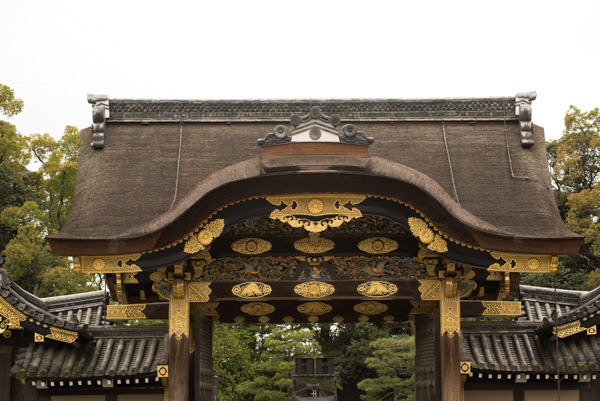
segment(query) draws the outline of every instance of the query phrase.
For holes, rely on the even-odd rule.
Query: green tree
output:
[[[228,324],[215,324],[213,356],[214,372],[219,378],[219,399],[222,401],[238,401],[244,399],[243,395],[237,389],[238,384],[247,381],[252,380],[255,368],[254,364],[256,355],[255,349],[256,343],[256,326],[249,324],[242,325]]]
[[[58,232],[64,223],[70,208],[77,170],[77,152],[79,144],[79,132],[75,127],[67,126],[61,140],[56,140],[47,134],[43,135],[21,136],[12,124],[0,120],[0,252],[5,260],[4,266],[13,279],[26,290],[40,296],[64,295],[70,293],[92,290],[97,288],[89,283],[89,276],[74,276],[71,263],[67,258],[54,256],[49,247],[45,237]],[[23,107],[23,101],[15,98],[13,90],[4,85],[0,85],[0,112],[9,117],[21,111]],[[39,166],[38,171],[29,171],[27,167],[32,157]]]
[[[557,281],[557,286],[567,289],[588,290],[600,285],[600,177],[600,112],[598,108],[585,112],[571,105],[565,117],[565,129],[562,138],[547,143],[548,162],[550,167],[556,202],[560,213],[569,228],[585,237],[584,243],[579,254],[563,258],[559,261]],[[553,286],[553,278],[533,275],[523,275],[520,283],[534,285]]]
[[[320,346],[314,339],[314,334],[310,329],[282,326],[276,327],[262,340],[262,351],[257,361],[253,364],[254,376],[251,380],[244,381],[237,386],[237,392],[249,396],[252,401],[291,401],[292,378],[295,368],[295,358],[308,358],[317,356],[320,352]]]
[[[339,385],[338,396],[340,400],[349,401],[360,401],[361,392],[357,387],[357,383],[366,378],[376,378],[376,373],[365,365],[365,360],[372,355],[373,350],[370,343],[380,338],[387,338],[409,333],[411,329],[407,323],[388,323],[384,324],[360,323],[346,323],[344,324],[323,324],[315,325],[314,330],[316,334],[316,338],[322,347],[322,352],[324,357],[334,358],[335,369],[338,374]]]
[[[365,363],[367,367],[375,371],[377,376],[373,378],[368,378],[363,380],[358,383],[358,388],[364,391],[365,395],[361,396],[361,400],[368,401],[391,400],[397,401],[400,399],[408,401],[414,400],[414,394],[413,390],[414,380],[414,340],[412,336],[404,335],[403,336],[394,338],[380,338],[370,343],[373,352],[371,357],[366,358]]]

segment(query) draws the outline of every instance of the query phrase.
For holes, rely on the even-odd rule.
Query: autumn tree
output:
[[[557,277],[557,286],[568,289],[592,289],[600,284],[600,134],[600,112],[598,108],[585,112],[571,105],[565,117],[565,129],[562,138],[547,143],[548,159],[556,201],[561,215],[570,229],[584,236],[584,242],[579,254],[563,258],[559,262],[559,269]],[[552,286],[552,277],[524,275],[521,282],[525,284]]]

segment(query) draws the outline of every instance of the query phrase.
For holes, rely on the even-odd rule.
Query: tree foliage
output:
[[[414,398],[413,386],[414,368],[414,339],[412,336],[404,335],[399,337],[384,338],[380,338],[370,343],[373,352],[371,357],[366,358],[365,363],[368,368],[376,372],[376,377],[364,379],[357,384],[358,388],[364,391],[365,395],[361,396],[362,400],[367,401],[392,400],[397,401],[401,399],[407,401],[412,401]]]
[[[584,242],[579,254],[560,259],[556,286],[567,289],[588,290],[600,285],[600,114],[599,108],[585,112],[571,105],[565,117],[565,130],[561,138],[547,143],[548,162],[550,167],[556,202],[560,213],[569,228],[585,237]],[[553,278],[534,275],[523,275],[521,282],[525,284],[553,286]]]
[[[312,358],[320,354],[321,347],[314,338],[314,332],[305,328],[297,328],[289,326],[277,326],[262,339],[261,352],[253,366],[254,377],[250,380],[244,381],[237,386],[236,391],[247,397],[242,399],[257,401],[291,401],[292,378],[295,368],[295,358]]]
[[[237,388],[238,384],[251,380],[254,377],[256,357],[257,353],[255,349],[256,345],[256,326],[251,324],[240,325],[230,324],[219,324],[214,326],[214,337],[213,358],[214,374],[218,376],[219,380],[219,400],[224,401],[236,401],[243,400],[244,396]]]
[[[71,204],[77,170],[77,152],[79,144],[79,132],[75,127],[67,126],[63,136],[59,141],[47,134],[26,136],[21,135],[12,124],[0,120],[0,252],[5,260],[4,266],[15,281],[26,290],[40,296],[60,295],[96,289],[89,281],[89,276],[75,276],[68,258],[53,256],[45,237],[58,232],[66,220]],[[0,84],[0,111],[10,117],[22,110],[23,102],[15,98],[12,89]],[[37,171],[29,171],[28,164],[33,160],[39,167]]]

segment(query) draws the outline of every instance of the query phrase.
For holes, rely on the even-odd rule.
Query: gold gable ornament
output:
[[[282,209],[276,209],[270,214],[270,218],[286,223],[296,228],[303,228],[310,232],[316,233],[321,232],[330,227],[338,227],[345,222],[362,217],[362,214],[359,209],[346,207],[347,204],[356,205],[362,202],[366,199],[366,195],[344,194],[301,194],[297,195],[273,196],[266,197],[267,201],[276,206],[285,205],[286,207]],[[316,218],[326,216],[328,217],[317,220]]]

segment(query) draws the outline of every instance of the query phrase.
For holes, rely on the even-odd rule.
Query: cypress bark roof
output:
[[[298,172],[291,169],[286,172],[269,172],[255,141],[275,129],[276,122],[287,120],[292,112],[306,113],[311,105],[317,105],[326,113],[339,113],[343,123],[350,120],[361,131],[375,139],[362,171],[354,172],[335,165],[332,156],[312,156],[315,172],[326,182],[349,182],[348,191],[357,187],[351,182],[365,176],[390,178],[390,182],[407,180],[409,175],[421,177],[413,182],[469,228],[518,242],[519,238],[552,241],[557,253],[572,253],[577,251],[582,238],[566,228],[558,214],[551,188],[546,159],[543,128],[535,126],[532,133],[534,145],[528,149],[521,145],[522,122],[515,111],[516,98],[490,98],[486,99],[450,99],[414,101],[388,100],[204,101],[110,100],[110,115],[105,121],[103,149],[89,147],[94,138],[90,129],[82,131],[79,169],[73,204],[68,220],[61,232],[50,239],[51,246],[57,253],[75,255],[81,241],[93,242],[98,254],[119,253],[118,243],[129,241],[129,251],[144,251],[160,246],[161,233],[192,209],[211,209],[201,203],[208,194],[226,191],[245,195],[243,184],[254,179],[266,182],[277,175],[288,174],[292,183]],[[311,188],[296,188],[308,192]]]

